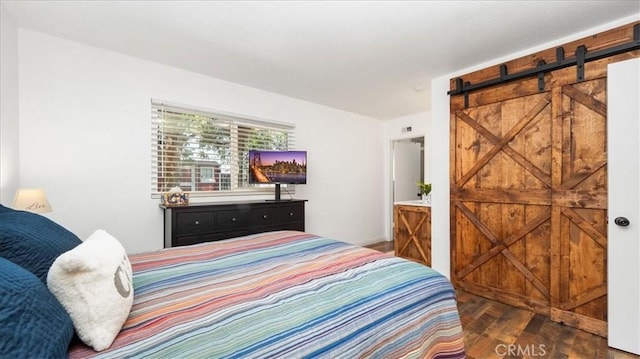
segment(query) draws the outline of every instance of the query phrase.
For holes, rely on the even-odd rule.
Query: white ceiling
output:
[[[430,108],[430,82],[432,78],[532,47],[591,28],[640,13],[640,0],[574,1],[250,1],[24,1],[0,0],[2,5],[19,26],[233,82],[381,119],[394,118],[425,111]]]

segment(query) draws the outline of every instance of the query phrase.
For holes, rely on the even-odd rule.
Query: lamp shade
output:
[[[52,209],[46,197],[44,190],[40,189],[18,189],[15,196],[13,205],[14,209],[20,210],[24,210],[36,213],[42,213],[51,212]]]

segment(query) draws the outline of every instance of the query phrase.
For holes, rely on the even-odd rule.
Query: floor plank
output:
[[[394,250],[394,242],[392,241],[382,241],[380,242],[374,243],[370,245],[364,246],[367,248],[374,249],[383,252],[393,252]]]

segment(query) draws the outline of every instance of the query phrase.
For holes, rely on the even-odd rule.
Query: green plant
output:
[[[418,181],[416,184],[417,185],[419,189],[421,194],[423,194],[427,195],[431,192],[432,186],[432,184],[430,183],[426,183]]]

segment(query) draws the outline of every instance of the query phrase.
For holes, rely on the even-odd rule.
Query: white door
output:
[[[640,59],[634,59],[609,65],[607,90],[608,94],[608,121],[608,251],[608,346],[640,355],[640,144]],[[629,221],[625,227],[625,219]]]
[[[419,191],[416,182],[421,180],[421,168],[422,158],[421,143],[408,140],[400,140],[394,142],[393,153],[393,201],[417,200]]]

